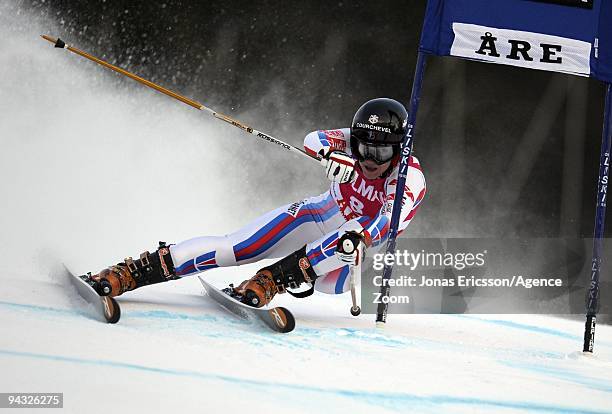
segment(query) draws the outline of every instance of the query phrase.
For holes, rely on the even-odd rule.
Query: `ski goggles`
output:
[[[360,160],[365,160],[369,159],[373,160],[376,164],[380,165],[385,163],[391,160],[394,156],[396,152],[397,145],[373,145],[369,144],[359,141],[357,146],[358,154],[356,154]]]

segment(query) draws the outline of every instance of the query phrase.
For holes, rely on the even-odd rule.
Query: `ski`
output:
[[[225,309],[243,319],[252,320],[252,319],[261,321],[272,330],[282,333],[287,333],[292,331],[295,327],[295,321],[294,317],[290,311],[283,307],[276,307],[267,309],[263,308],[254,308],[238,301],[225,292],[216,288],[198,276],[198,278],[202,284],[205,290],[207,295]]]
[[[65,264],[64,266],[65,270],[71,283],[76,289],[78,293],[84,300],[92,305],[95,310],[97,315],[105,322],[113,324],[119,321],[121,313],[120,308],[115,299],[109,296],[100,296],[91,284],[90,285],[88,275],[76,276]]]

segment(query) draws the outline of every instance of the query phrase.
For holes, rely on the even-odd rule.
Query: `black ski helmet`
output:
[[[394,156],[399,153],[399,148],[403,140],[407,130],[407,121],[408,115],[404,106],[399,102],[395,100],[387,98],[377,98],[365,102],[357,111],[354,116],[351,127],[350,144],[353,155],[358,158],[363,158],[359,151],[359,143],[365,144],[369,146],[387,146],[392,145],[394,149]]]

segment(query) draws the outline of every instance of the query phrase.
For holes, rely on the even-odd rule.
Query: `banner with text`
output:
[[[420,50],[425,52],[443,56],[448,55],[495,63],[592,77],[612,83],[612,1],[597,0],[429,0],[427,7],[421,39]]]

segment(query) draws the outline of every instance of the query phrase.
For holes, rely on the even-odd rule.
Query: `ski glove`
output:
[[[344,183],[352,181],[355,175],[354,170],[355,160],[347,154],[341,151],[331,151],[320,160],[322,164],[326,169],[326,175],[331,181],[339,183]]]
[[[353,266],[357,265],[361,259],[359,245],[366,240],[363,235],[354,231],[348,231],[339,238],[335,253],[338,258],[343,262]]]

